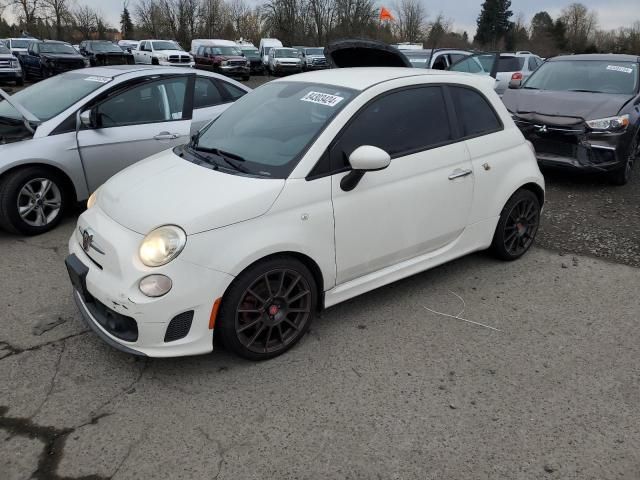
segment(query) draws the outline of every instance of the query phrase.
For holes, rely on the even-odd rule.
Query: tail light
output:
[[[522,80],[523,78],[523,76],[521,72],[516,72],[512,74],[511,80],[518,81]]]

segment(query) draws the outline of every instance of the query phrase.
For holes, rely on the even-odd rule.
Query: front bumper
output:
[[[191,68],[195,67],[195,62],[183,63],[175,63],[167,61],[160,61],[159,60],[158,65],[162,66],[181,67],[186,67]]]
[[[137,258],[137,252],[142,236],[119,225],[104,214],[97,206],[82,214],[78,221],[78,227],[69,240],[69,252],[87,269],[84,276],[85,298],[76,284],[73,291],[74,299],[85,321],[106,343],[128,353],[153,357],[171,357],[202,354],[213,350],[213,330],[208,328],[213,302],[222,295],[233,279],[230,275],[176,259],[165,266],[154,268],[145,267]],[[164,274],[172,279],[174,287],[165,295],[158,298],[145,297],[138,289],[139,280],[152,273]],[[185,335],[175,340],[167,340],[172,320],[185,314],[192,315],[190,325]],[[127,319],[135,324],[135,335],[123,335],[116,323],[108,324],[113,317]],[[82,247],[80,229],[92,229],[95,244],[103,254],[90,247],[87,253]]]
[[[591,171],[596,172],[613,171],[623,166],[629,153],[632,132],[628,131],[597,133],[578,126],[535,125],[532,123],[515,120],[524,135],[534,146],[539,164],[543,166],[567,169],[578,169],[586,172]]]
[[[215,70],[220,73],[229,76],[245,76],[250,75],[250,66],[215,66]]]
[[[289,65],[278,64],[274,65],[273,70],[276,73],[300,73],[302,70],[302,65]]]
[[[326,69],[328,68],[328,64],[327,63],[321,64],[307,64],[309,63],[305,64],[305,69],[309,71],[320,70]]]
[[[21,69],[2,69],[4,70],[0,70],[0,81],[5,80],[18,80],[22,78],[22,73]]]

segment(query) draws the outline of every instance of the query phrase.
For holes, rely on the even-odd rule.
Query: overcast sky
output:
[[[604,29],[613,29],[623,26],[630,26],[636,21],[640,21],[640,0],[581,0],[587,7],[597,11],[600,27]],[[454,30],[467,30],[472,36],[475,31],[476,21],[483,0],[422,0],[431,18],[442,12],[445,16],[454,21]],[[554,19],[564,7],[575,1],[571,0],[512,0],[512,9],[515,15],[523,13],[528,22],[536,12],[543,10],[548,11]],[[111,25],[119,28],[119,18],[122,7],[122,1],[116,0],[76,0],[80,3],[85,3],[101,10],[107,18]],[[396,0],[377,0],[380,4],[392,10]],[[260,4],[262,0],[247,0],[253,4]],[[136,0],[129,0],[130,7],[135,6]]]

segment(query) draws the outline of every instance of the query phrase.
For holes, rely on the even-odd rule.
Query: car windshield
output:
[[[216,150],[233,158],[242,159],[242,167],[253,174],[278,178],[287,178],[307,148],[342,108],[354,98],[357,92],[345,88],[328,85],[297,82],[273,82],[265,85],[246,95],[232,105],[206,129],[202,131],[197,144],[197,150],[209,151]]]
[[[498,64],[497,72],[516,72],[522,70],[525,61],[525,57],[500,57]]]
[[[35,39],[24,39],[26,40],[18,39],[12,39],[11,42],[11,47],[14,48],[22,48],[26,49],[29,45]]]
[[[216,47],[212,47],[212,53],[215,55],[240,56],[241,52],[239,48],[231,46],[218,46]]]
[[[274,58],[293,58],[298,57],[298,51],[294,49],[276,49],[274,54]]]
[[[112,78],[70,72],[52,77],[37,83],[14,94],[11,98],[17,102],[42,121],[49,120],[73,105],[81,99],[112,80]],[[3,99],[0,103],[0,117],[19,120],[23,117],[7,102]]]
[[[401,53],[403,53],[408,59],[414,68],[429,68],[430,64],[431,54],[416,53],[412,53],[409,51],[405,51]]]
[[[11,50],[4,45],[5,44],[0,43],[0,54],[11,54]]]
[[[118,46],[113,44],[110,42],[96,42],[89,45],[92,50],[98,52],[103,52],[122,53],[122,49]]]
[[[528,80],[522,88],[529,89],[560,91],[578,91],[613,94],[624,94],[631,95],[638,91],[639,73],[638,64],[633,62],[581,60],[560,60],[545,62]]]
[[[153,42],[152,42],[154,51],[155,50],[181,50],[178,45],[173,42],[169,41],[155,41]]]
[[[257,49],[253,48],[243,48],[242,51],[243,54],[248,57],[259,57],[259,52]]]
[[[454,64],[450,68],[451,71],[463,72],[489,75],[491,72],[493,63],[495,62],[495,54],[474,54]]]
[[[319,55],[324,55],[324,49],[322,48],[309,48],[305,49],[305,54],[308,55],[316,55],[321,56]]]
[[[40,53],[68,54],[72,54],[77,55],[78,53],[71,45],[62,43],[40,43],[39,50],[40,48]]]

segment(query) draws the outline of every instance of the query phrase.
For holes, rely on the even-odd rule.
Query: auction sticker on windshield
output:
[[[334,107],[344,99],[344,97],[318,92],[310,91],[300,100],[327,106]]]
[[[608,70],[617,71],[627,73],[629,74],[633,72],[633,69],[631,68],[613,65],[609,65],[605,68]]]
[[[112,79],[109,77],[94,76],[91,76],[86,78],[85,77],[85,81],[89,81],[101,83],[107,83],[111,81]]]

